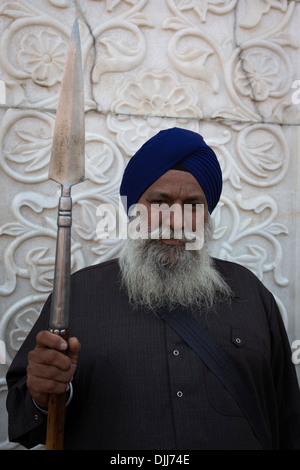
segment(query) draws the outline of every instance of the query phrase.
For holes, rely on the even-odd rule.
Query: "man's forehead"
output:
[[[188,195],[192,198],[196,198],[201,196],[205,196],[204,192],[200,185],[194,176],[190,173],[177,170],[169,170],[164,174],[160,177],[151,185],[147,189],[144,194],[149,194],[154,195],[155,193],[167,196],[168,194],[177,193],[183,193],[187,196]]]

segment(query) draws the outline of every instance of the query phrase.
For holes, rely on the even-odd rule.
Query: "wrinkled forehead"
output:
[[[195,177],[191,173],[173,169],[168,171],[151,184],[144,192],[138,201],[141,202],[144,200],[155,201],[175,202],[176,201],[184,203],[199,203],[206,204],[206,199],[204,191]]]

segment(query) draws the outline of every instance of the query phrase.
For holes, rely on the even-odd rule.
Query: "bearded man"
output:
[[[14,360],[7,375],[8,390],[9,438],[29,448],[45,441],[48,394],[69,390],[66,418],[65,449],[164,450],[219,450],[300,449],[300,394],[287,337],[278,308],[272,295],[252,273],[242,266],[209,257],[209,245],[212,234],[211,214],[219,200],[222,188],[222,174],[216,155],[199,134],[174,127],[160,132],[143,145],[130,161],[125,169],[120,191],[131,222],[137,203],[147,210],[141,237],[128,237],[119,259],[88,267],[72,275],[70,311],[72,336],[67,343],[60,337],[47,331],[50,311],[51,295],[46,303],[38,320]],[[155,207],[172,207],[168,228],[163,225],[161,212],[154,223]],[[184,230],[185,210],[190,207],[189,233]],[[198,250],[194,246],[204,229],[204,242]],[[198,206],[203,208],[199,223]]]

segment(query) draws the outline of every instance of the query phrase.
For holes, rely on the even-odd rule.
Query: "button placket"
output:
[[[183,392],[180,390],[179,389],[176,393],[176,395],[178,398],[182,398],[183,396]],[[173,351],[173,355],[176,357],[180,355],[178,354],[180,354],[178,349],[174,349]]]
[[[183,392],[180,390],[179,389],[176,393],[176,394],[178,398],[182,398],[183,396]],[[173,355],[175,356],[179,356],[179,352],[178,349],[174,349],[173,351]]]

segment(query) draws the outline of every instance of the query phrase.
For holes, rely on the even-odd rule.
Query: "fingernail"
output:
[[[68,346],[66,342],[60,344],[60,349],[62,350],[66,350]]]

